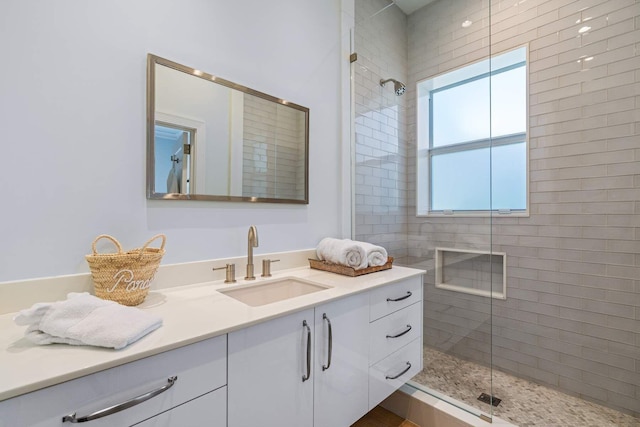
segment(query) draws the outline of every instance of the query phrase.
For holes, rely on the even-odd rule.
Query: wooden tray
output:
[[[353,277],[380,271],[391,269],[394,257],[388,257],[387,263],[381,266],[373,266],[357,270],[351,267],[314,259],[309,259],[310,266],[312,269],[316,269]]]

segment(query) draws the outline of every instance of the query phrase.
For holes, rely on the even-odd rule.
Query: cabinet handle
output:
[[[397,338],[402,336],[406,334],[413,329],[411,325],[407,325],[407,329],[400,333],[395,335],[386,335],[386,338]]]
[[[332,354],[332,326],[330,321],[326,314],[327,313],[323,313],[323,320],[327,320],[326,321],[328,325],[328,358],[327,365],[322,365],[322,370],[324,371],[330,368],[331,364]]]
[[[303,320],[303,326],[307,331],[307,340],[306,363],[306,375],[302,375],[302,382],[306,381],[310,378],[311,372],[311,330],[306,320]]]
[[[129,408],[135,406],[152,398],[166,391],[174,385],[177,380],[177,376],[169,377],[167,384],[155,390],[146,393],[127,401],[104,409],[82,417],[77,417],[75,412],[62,418],[62,422],[81,423],[90,421],[105,417]]]
[[[403,371],[398,374],[394,376],[385,376],[385,377],[387,380],[392,379],[396,379],[398,378],[407,372],[411,369],[411,365],[408,361],[406,362],[407,366]]]
[[[391,299],[393,298],[387,298],[386,302],[395,302],[404,300],[412,296],[412,293],[409,291],[406,292],[408,293],[404,296],[399,298]]]

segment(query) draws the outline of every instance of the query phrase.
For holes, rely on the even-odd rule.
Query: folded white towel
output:
[[[365,248],[348,239],[325,238],[321,240],[316,249],[318,259],[328,261],[337,264],[348,266],[357,269],[367,268],[368,264]]]
[[[387,251],[384,247],[376,245],[367,242],[353,241],[365,249],[367,260],[369,266],[381,266],[387,263],[388,257]]]
[[[136,341],[162,325],[162,318],[133,307],[127,307],[114,302],[100,299],[87,293],[68,293],[67,300],[50,303],[35,303],[31,308],[20,311],[14,318],[15,323],[19,325],[29,325],[25,333],[26,338],[37,344],[64,343],[74,345],[89,345],[120,349]]]

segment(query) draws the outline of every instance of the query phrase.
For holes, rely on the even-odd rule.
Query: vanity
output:
[[[88,421],[90,426],[197,426],[202,425],[223,426],[349,426],[422,369],[422,270],[401,267],[358,277],[348,277],[302,267],[275,272],[272,277],[226,284],[221,280],[158,290],[149,294],[150,305],[142,308],[163,317],[163,327],[121,351],[89,347],[31,345],[22,338],[23,328],[13,325],[10,314],[0,316],[3,380],[0,384],[0,426],[57,426]],[[282,287],[293,296],[269,294],[271,286]]]
[[[348,427],[422,369],[422,270],[400,267],[352,278],[309,268],[307,259],[315,256],[315,249],[261,256],[263,275],[269,276],[270,263],[281,257],[280,270],[269,277],[254,277],[253,247],[259,246],[255,226],[250,227],[247,257],[161,266],[147,299],[139,307],[163,318],[163,326],[124,349],[117,351],[96,347],[61,345],[37,346],[24,339],[24,327],[15,326],[12,313],[36,302],[63,300],[68,292],[91,291],[89,274],[13,283],[0,283],[0,292],[18,302],[0,308],[0,427],[31,426],[44,427],[86,423],[91,426],[229,426]],[[147,199],[184,200],[309,204],[309,109],[151,54],[148,58],[147,139]],[[247,266],[245,279],[234,282],[235,264]],[[226,280],[217,272],[226,260]]]

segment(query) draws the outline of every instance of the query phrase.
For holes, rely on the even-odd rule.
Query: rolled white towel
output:
[[[19,325],[29,325],[25,333],[26,338],[37,344],[64,343],[74,345],[89,345],[119,349],[126,347],[162,325],[162,319],[157,316],[133,307],[127,307],[114,302],[100,299],[87,293],[68,293],[67,300],[50,303],[38,303],[28,309],[20,311],[14,318],[15,323]]]
[[[364,248],[365,250],[368,263],[369,266],[381,266],[387,263],[388,257],[387,251],[384,247],[365,242],[357,241],[353,241]]]
[[[368,267],[368,263],[365,249],[361,246],[351,240],[347,239],[324,238],[320,242],[317,247],[316,251],[318,259],[328,261],[337,264],[348,266],[357,270]]]

